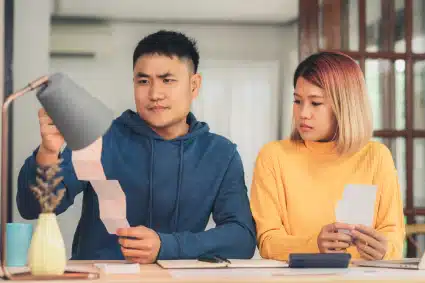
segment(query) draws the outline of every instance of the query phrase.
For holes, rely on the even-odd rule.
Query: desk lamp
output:
[[[41,104],[56,126],[63,136],[68,147],[72,150],[80,150],[90,145],[103,135],[109,128],[113,119],[113,112],[109,109],[100,101],[92,96],[85,90],[74,82],[67,76],[61,73],[56,73],[50,76],[44,76],[31,82],[24,88],[8,96],[4,102],[2,108],[1,180],[1,243],[0,247],[1,261],[1,268],[3,272],[3,278],[11,280],[47,280],[76,279],[92,279],[100,277],[97,272],[89,271],[67,270],[63,275],[47,276],[35,276],[28,272],[16,273],[12,273],[7,269],[6,254],[6,227],[8,207],[7,197],[8,171],[8,138],[9,133],[8,128],[8,108],[11,102],[17,98],[29,92],[38,88],[36,95]]]

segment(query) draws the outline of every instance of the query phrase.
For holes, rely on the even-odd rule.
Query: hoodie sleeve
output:
[[[18,178],[18,187],[16,199],[18,210],[21,216],[25,219],[29,220],[36,219],[41,211],[40,205],[38,201],[31,190],[31,186],[36,184],[37,169],[38,165],[36,162],[36,156],[38,151],[38,147],[29,158],[26,159],[20,171]],[[64,178],[62,182],[57,186],[57,190],[64,188],[66,189],[65,194],[59,205],[57,207],[55,211],[56,214],[60,214],[66,211],[68,207],[72,205],[76,196],[87,186],[88,182],[78,180],[72,165],[71,150],[66,147],[59,157],[63,159],[63,160],[60,166],[61,170],[57,176],[63,176]]]
[[[256,245],[256,240],[255,229],[244,179],[244,174],[242,162],[239,153],[236,151],[228,167],[221,185],[220,190],[213,208],[213,218],[216,224],[216,227],[207,231],[197,233],[187,232],[168,234],[159,233],[161,241],[161,246],[158,259],[194,259],[202,255],[218,255],[226,258],[243,259],[247,259],[252,258]]]

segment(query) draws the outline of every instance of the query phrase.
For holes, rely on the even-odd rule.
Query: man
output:
[[[64,139],[42,108],[39,113],[42,143],[25,162],[19,174],[17,200],[19,212],[26,219],[36,219],[41,210],[29,187],[35,182],[37,165],[43,167],[57,162],[58,158],[63,158],[61,175],[65,178],[58,188],[65,187],[67,193],[55,212],[61,214],[72,204],[76,195],[84,191],[82,214],[74,238],[72,249],[72,259],[127,259],[134,262],[151,263],[159,259],[194,259],[199,257],[216,255],[228,258],[252,258],[256,246],[255,230],[244,180],[243,166],[235,145],[225,138],[209,132],[208,124],[198,121],[190,111],[191,102],[198,96],[202,78],[197,72],[199,57],[195,42],[179,32],[160,31],[143,38],[134,50],[133,59],[134,96],[137,112],[128,110],[115,120],[108,132],[103,137],[102,163],[107,179],[118,180],[126,196],[127,218],[131,228],[118,229],[116,234],[109,234],[100,218],[98,198],[90,182],[78,181],[72,163],[72,153],[69,147],[60,152]],[[216,224],[215,228],[205,231],[211,213]]]

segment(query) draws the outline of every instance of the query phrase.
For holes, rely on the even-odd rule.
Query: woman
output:
[[[372,134],[372,117],[362,71],[353,59],[340,53],[322,52],[308,57],[298,67],[294,76],[293,130],[290,139],[268,143],[260,152],[255,167],[251,193],[251,206],[257,229],[258,247],[263,258],[287,260],[290,253],[322,253],[349,252],[353,258],[371,260],[401,258],[405,231],[402,204],[396,170],[389,150],[382,144],[370,141]],[[345,186],[351,184],[366,185],[376,190],[373,226],[369,227],[336,222],[335,209],[337,202],[342,198]]]

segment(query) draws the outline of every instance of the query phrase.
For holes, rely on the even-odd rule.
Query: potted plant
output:
[[[56,218],[55,210],[64,196],[65,189],[56,190],[56,188],[63,179],[63,177],[55,177],[61,170],[60,166],[62,159],[56,163],[46,168],[37,168],[36,185],[31,188],[41,207],[41,212],[39,215],[34,233],[32,237],[29,253],[29,267],[33,275],[60,275],[64,273],[67,261],[66,256],[66,251],[62,235]]]

